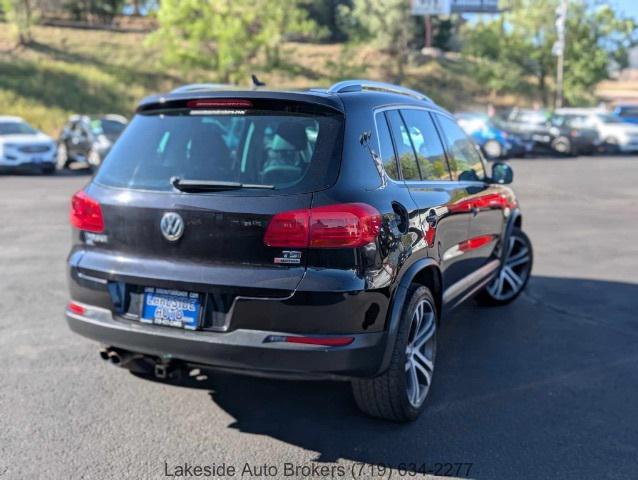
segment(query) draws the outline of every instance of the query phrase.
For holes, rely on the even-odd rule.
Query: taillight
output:
[[[88,195],[83,191],[79,191],[72,197],[71,206],[70,222],[75,227],[79,229],[95,233],[102,233],[104,230],[104,224],[102,212],[99,203]]]
[[[264,239],[265,244],[272,247],[324,248],[355,248],[365,245],[374,241],[380,232],[382,221],[381,214],[372,206],[361,203],[349,203],[323,206],[309,209],[294,210],[280,213],[273,216],[266,231]]]

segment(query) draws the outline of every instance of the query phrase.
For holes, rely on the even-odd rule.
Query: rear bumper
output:
[[[82,316],[67,309],[66,316],[69,327],[76,333],[105,345],[116,347],[133,352],[160,357],[164,360],[178,360],[218,368],[235,370],[262,375],[280,376],[284,375],[305,376],[309,378],[357,377],[369,377],[379,373],[387,342],[386,332],[351,334],[354,339],[348,346],[330,347],[265,341],[270,336],[286,336],[286,332],[275,332],[259,330],[239,329],[228,332],[187,331],[114,318],[110,310],[85,305],[86,311]]]

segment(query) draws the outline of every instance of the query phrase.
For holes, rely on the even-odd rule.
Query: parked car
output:
[[[531,141],[525,142],[515,134],[505,131],[486,115],[477,113],[463,112],[454,114],[459,124],[468,135],[470,135],[475,142],[481,149],[484,155],[489,159],[495,159],[522,156],[532,150],[533,144]]]
[[[581,125],[587,128],[592,128],[596,130],[601,141],[601,146],[604,150],[612,152],[627,152],[638,151],[638,125],[626,122],[620,117],[616,115],[597,110],[593,111],[586,109],[571,109],[568,108],[557,110],[557,113],[563,115],[571,120],[572,124],[576,124]]]
[[[23,170],[36,171],[49,174],[55,171],[56,145],[53,139],[31,126],[21,118],[10,116],[0,116],[0,170]]]
[[[624,121],[629,123],[638,124],[638,105],[634,104],[622,104],[616,106],[612,113],[617,116],[621,117]]]
[[[351,382],[357,406],[370,415],[396,421],[414,420],[424,408],[434,373],[438,331],[448,311],[475,294],[480,302],[494,306],[509,303],[524,290],[532,269],[532,245],[522,229],[522,214],[510,184],[513,174],[507,163],[495,162],[489,175],[484,159],[451,115],[419,92],[379,82],[343,81],[323,91],[227,91],[186,88],[142,100],[132,121],[90,183],[72,198],[73,244],[68,258],[70,298],[65,314],[71,330],[105,345],[100,357],[142,375],[161,379],[184,375],[189,379],[215,368],[264,376],[344,379]],[[242,123],[231,139],[225,126]]]
[[[501,121],[506,128],[522,136],[525,140],[534,142],[534,150],[538,152],[547,151],[564,155],[591,154],[597,147],[599,143],[598,134],[594,129],[567,125],[561,116],[552,116],[548,111],[513,108]]]
[[[109,114],[96,116],[82,115],[74,115],[70,117],[63,129],[58,141],[58,155],[57,164],[59,169],[67,168],[72,162],[82,163],[92,168],[99,167],[115,142],[127,125],[127,119],[120,115]]]

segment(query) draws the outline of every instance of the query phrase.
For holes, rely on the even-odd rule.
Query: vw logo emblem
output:
[[[164,237],[169,241],[173,242],[178,240],[183,235],[184,229],[184,222],[182,218],[179,214],[173,212],[169,212],[164,214],[161,220],[160,225],[161,231]]]

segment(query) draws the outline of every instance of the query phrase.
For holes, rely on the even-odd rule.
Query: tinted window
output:
[[[98,135],[103,134],[107,136],[115,136],[119,135],[123,131],[126,126],[124,123],[112,120],[104,119],[99,119],[91,121],[91,128],[94,134]]]
[[[30,126],[24,122],[0,122],[0,135],[6,135],[29,134],[34,134],[38,132]]]
[[[638,107],[619,107],[619,115],[624,116],[638,116]]]
[[[428,112],[420,110],[407,109],[400,111],[407,126],[416,153],[422,177],[425,180],[450,180],[450,176],[447,165],[444,150],[432,119]]]
[[[178,110],[152,114],[139,114],[131,122],[105,160],[96,177],[96,182],[111,186],[167,191],[172,189],[171,179],[175,177],[191,180],[230,181],[251,184],[273,185],[277,189],[306,189],[324,186],[339,168],[332,163],[338,160],[343,118],[339,115],[298,114],[275,111],[246,111],[216,112]]]
[[[603,114],[599,114],[597,115],[600,120],[605,123],[623,123],[623,120],[619,117],[615,115]]]
[[[389,128],[384,113],[380,113],[376,115],[376,120],[380,146],[380,154],[384,167],[385,171],[389,177],[395,180],[399,179],[397,164]]]
[[[453,179],[464,181],[481,180],[485,178],[482,159],[474,144],[454,121],[442,115],[437,115],[440,124],[446,141],[449,157],[450,167]]]
[[[402,175],[405,180],[420,180],[420,175],[413,147],[406,127],[398,111],[395,110],[386,112],[394,142],[400,162]]]
[[[513,120],[517,122],[530,124],[541,125],[546,123],[548,117],[546,113],[541,111],[518,111],[513,114]]]

